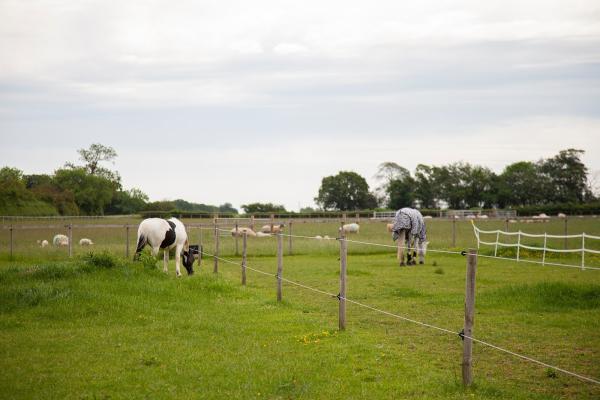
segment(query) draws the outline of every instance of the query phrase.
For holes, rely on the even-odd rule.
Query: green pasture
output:
[[[248,238],[248,266],[271,274],[267,276],[249,270],[247,287],[240,285],[240,256],[236,254],[236,241],[224,231],[220,241],[220,255],[233,263],[220,262],[218,275],[213,273],[213,259],[205,258],[194,276],[175,277],[173,259],[168,274],[163,274],[161,263],[125,261],[125,228],[91,228],[80,236],[74,229],[73,238],[90,237],[96,244],[90,248],[73,247],[75,255],[69,260],[64,249],[38,248],[35,239],[51,239],[52,229],[15,230],[14,260],[8,260],[6,231],[2,231],[0,265],[0,392],[3,398],[221,398],[312,399],[339,397],[355,399],[446,398],[600,398],[600,386],[516,358],[476,343],[473,351],[475,384],[467,390],[461,387],[461,365],[462,343],[458,337],[348,304],[346,331],[337,331],[338,299],[285,283],[282,303],[276,302],[276,238]],[[477,267],[475,337],[536,359],[599,380],[600,374],[600,271],[536,265],[480,258]],[[462,328],[466,259],[460,255],[429,252],[424,266],[398,268],[394,249],[349,243],[348,268],[348,298],[380,309],[457,332]],[[284,277],[332,294],[339,291],[339,242],[293,238],[291,256],[288,237],[284,237]],[[430,249],[451,249],[452,221],[428,220]],[[362,221],[356,240],[392,244],[384,223]],[[293,235],[336,237],[337,223],[292,223]],[[563,233],[565,223],[559,220],[546,223],[510,224],[510,229],[534,232]],[[570,234],[584,232],[600,235],[596,218],[569,219]],[[475,245],[470,223],[458,222],[455,251]],[[189,229],[193,244],[201,239],[208,253],[214,250],[213,230]],[[482,229],[505,228],[503,221],[478,221]],[[131,255],[135,247],[135,229],[130,230]],[[559,259],[577,264],[576,254]]]

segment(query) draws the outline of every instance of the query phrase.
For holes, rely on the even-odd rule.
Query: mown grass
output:
[[[337,332],[337,299],[285,284],[283,303],[275,302],[275,278],[248,271],[248,287],[240,286],[240,265],[220,263],[219,274],[213,274],[213,261],[206,258],[194,276],[176,279],[171,264],[169,273],[100,252],[71,261],[1,262],[0,267],[0,392],[6,398],[234,398],[310,399],[338,397],[353,398],[598,398],[599,387],[475,344],[474,349],[475,386],[466,390],[462,388],[460,366],[462,347],[458,336],[444,334],[348,304],[348,330]],[[600,374],[599,276],[591,271],[529,266],[481,259],[478,268],[475,331],[476,337],[597,379]],[[462,325],[465,261],[462,257],[430,254],[425,266],[398,268],[393,254],[356,254],[350,248],[347,297],[407,317],[458,331]],[[339,267],[335,254],[285,256],[284,277],[337,294]],[[275,275],[276,259],[250,252],[249,265]]]

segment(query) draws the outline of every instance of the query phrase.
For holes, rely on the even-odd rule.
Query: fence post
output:
[[[69,258],[73,257],[72,256],[72,225],[71,222],[68,226],[68,248]]]
[[[283,258],[282,233],[280,231],[277,235],[277,301],[281,303],[282,297],[282,280]]]
[[[271,214],[270,217],[270,232],[268,233],[273,234],[274,232],[273,233],[274,218],[274,214]]]
[[[454,215],[452,218],[453,223],[452,230],[452,247],[456,247],[456,219]]]
[[[214,218],[214,224],[215,244],[215,248],[214,265],[214,269],[213,271],[215,274],[218,273],[218,267],[219,247],[219,234],[217,222],[217,218]]]
[[[568,219],[565,215],[564,222],[564,233],[565,237],[564,240],[564,249],[567,249],[568,247],[568,237],[567,239],[568,231]]]
[[[130,252],[129,247],[130,249],[129,240],[129,225],[126,225],[126,258],[129,258]]]
[[[469,249],[467,260],[466,282],[465,299],[465,312],[463,336],[463,351],[462,370],[463,386],[471,386],[473,378],[472,373],[472,343],[475,305],[475,280],[477,265],[477,253],[475,249]]]
[[[345,239],[345,233],[342,228],[340,231],[340,281],[339,304],[339,330],[345,330],[346,326],[346,286],[347,264],[347,243]]]
[[[582,235],[582,244],[581,263],[581,269],[584,270],[585,268],[585,232],[583,232]]]
[[[239,233],[238,230],[238,222],[236,222],[235,227],[235,255],[237,256],[239,255],[238,246]]]
[[[543,252],[542,265],[545,265],[546,250],[547,246],[547,234],[548,233],[544,232],[544,245]]]
[[[11,223],[10,228],[10,259],[12,262],[13,258],[13,226]]]
[[[250,222],[250,229],[255,230],[254,225],[254,215],[251,215]]]
[[[288,251],[289,255],[292,255],[292,222],[293,221],[289,220],[289,232],[288,247],[289,247]]]
[[[247,255],[247,233],[245,232],[243,233],[242,254],[242,276],[241,281],[242,279],[242,285],[246,286],[246,275]]]
[[[499,233],[500,233],[498,230],[497,234],[495,246],[494,257],[496,257],[497,256],[497,252],[499,240]]]
[[[519,230],[518,233],[517,251],[516,259],[518,263],[519,259],[520,261],[520,254],[521,236],[521,230]]]
[[[505,220],[505,231],[508,232],[509,232],[509,220],[507,217]]]

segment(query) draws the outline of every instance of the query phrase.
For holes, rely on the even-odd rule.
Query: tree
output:
[[[591,197],[589,188],[587,184],[587,168],[581,161],[580,157],[584,154],[584,150],[578,150],[570,148],[570,149],[560,151],[559,154],[549,159],[542,160],[538,163],[542,174],[546,177],[549,186],[546,190],[546,195],[549,201],[561,203],[568,202],[583,202],[587,197]]]
[[[364,178],[355,172],[347,171],[341,171],[336,175],[323,178],[317,197],[313,200],[324,209],[333,209],[345,211],[363,209],[375,208],[377,204],[375,196],[369,192],[369,186]]]
[[[220,213],[227,213],[234,214],[238,214],[238,210],[233,207],[231,203],[224,203],[218,207]]]
[[[498,184],[498,203],[500,207],[513,206],[524,206],[544,203],[546,200],[544,191],[549,185],[548,178],[542,173],[539,165],[531,162],[523,161],[507,165],[499,177]]]
[[[414,197],[420,204],[421,208],[435,208],[437,205],[437,200],[438,196],[434,180],[432,167],[422,164],[418,164],[415,170],[415,184]]]
[[[388,207],[396,210],[405,207],[413,207],[415,198],[414,189],[415,191],[415,185],[414,180],[411,176],[400,179],[393,179],[388,186]]]
[[[133,188],[127,191],[119,190],[115,191],[111,202],[105,210],[107,214],[118,214],[118,215],[139,213],[137,212],[144,210],[149,199],[147,195],[139,189]]]
[[[246,214],[261,213],[275,213],[286,212],[286,208],[282,205],[278,205],[271,203],[251,203],[246,205],[242,205],[241,207]]]
[[[103,145],[98,143],[94,143],[87,149],[80,149],[76,151],[80,154],[80,159],[85,163],[85,167],[88,172],[93,175],[98,173],[99,168],[103,168],[99,164],[104,161],[113,161],[117,157],[117,153],[112,147]]]
[[[105,208],[111,201],[116,188],[115,182],[100,176],[96,176],[88,173],[86,169],[82,167],[76,167],[72,168],[65,168],[55,171],[54,181],[61,189],[73,192],[75,202],[79,208],[84,214],[91,215],[103,215]]]
[[[387,161],[379,164],[377,172],[374,176],[375,179],[383,182],[376,188],[376,192],[382,204],[390,204],[390,186],[393,180],[405,180],[410,178],[410,171],[394,162]]]

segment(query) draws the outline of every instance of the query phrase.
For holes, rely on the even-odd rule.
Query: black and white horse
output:
[[[424,258],[426,251],[428,242],[426,240],[426,228],[424,220],[421,213],[415,209],[406,207],[397,211],[391,228],[393,240],[399,240],[398,247],[398,257],[400,260],[400,266],[404,266],[404,249],[407,248],[407,265],[415,265],[418,251],[419,260],[419,264],[424,264]]]
[[[164,249],[164,272],[168,272],[169,250],[175,248],[176,275],[180,277],[180,257],[183,258],[183,264],[190,276],[194,273],[193,269],[194,255],[190,252],[187,234],[184,226],[177,218],[171,218],[167,220],[159,218],[148,218],[141,222],[138,229],[137,244],[136,253],[133,260],[136,260],[143,249],[148,243],[152,248],[152,255],[156,257],[160,249]]]

